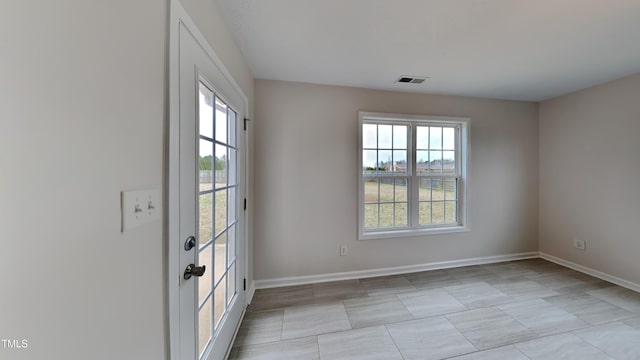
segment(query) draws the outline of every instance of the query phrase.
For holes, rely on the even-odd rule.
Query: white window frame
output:
[[[468,201],[469,187],[468,169],[469,165],[469,137],[470,119],[458,117],[430,116],[365,112],[360,110],[359,114],[358,167],[358,240],[399,238],[403,237],[412,237],[469,231]],[[408,146],[407,164],[408,192],[407,196],[408,202],[408,227],[393,227],[382,229],[364,230],[364,190],[363,161],[363,125],[366,121],[384,124],[409,125],[407,142]],[[417,125],[453,126],[458,128],[456,140],[456,166],[459,166],[459,177],[457,185],[458,198],[457,211],[458,221],[457,225],[447,224],[419,225],[418,216],[418,194],[417,187],[420,176],[416,173],[416,129]]]

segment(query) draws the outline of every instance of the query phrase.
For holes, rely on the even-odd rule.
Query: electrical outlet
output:
[[[584,240],[580,240],[576,238],[574,238],[574,247],[577,249],[584,251],[586,251],[586,244]]]
[[[340,248],[340,256],[346,256],[348,252],[347,246],[345,245],[341,245]]]

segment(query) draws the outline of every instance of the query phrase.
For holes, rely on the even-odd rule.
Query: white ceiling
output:
[[[451,94],[534,101],[547,99],[640,71],[640,0],[217,0],[239,47],[256,78],[353,86],[380,89]],[[393,83],[401,75],[429,76],[429,80],[420,85]]]

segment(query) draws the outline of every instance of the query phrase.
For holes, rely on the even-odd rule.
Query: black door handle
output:
[[[193,276],[199,277],[203,276],[206,270],[206,266],[205,265],[201,266],[196,266],[193,264],[189,264],[186,268],[184,274],[184,279],[187,280],[191,278]]]

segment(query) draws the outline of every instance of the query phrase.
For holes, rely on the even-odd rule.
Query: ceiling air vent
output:
[[[404,76],[402,76],[396,80],[396,83],[403,83],[418,84],[422,84],[428,77],[408,76],[402,75]]]

